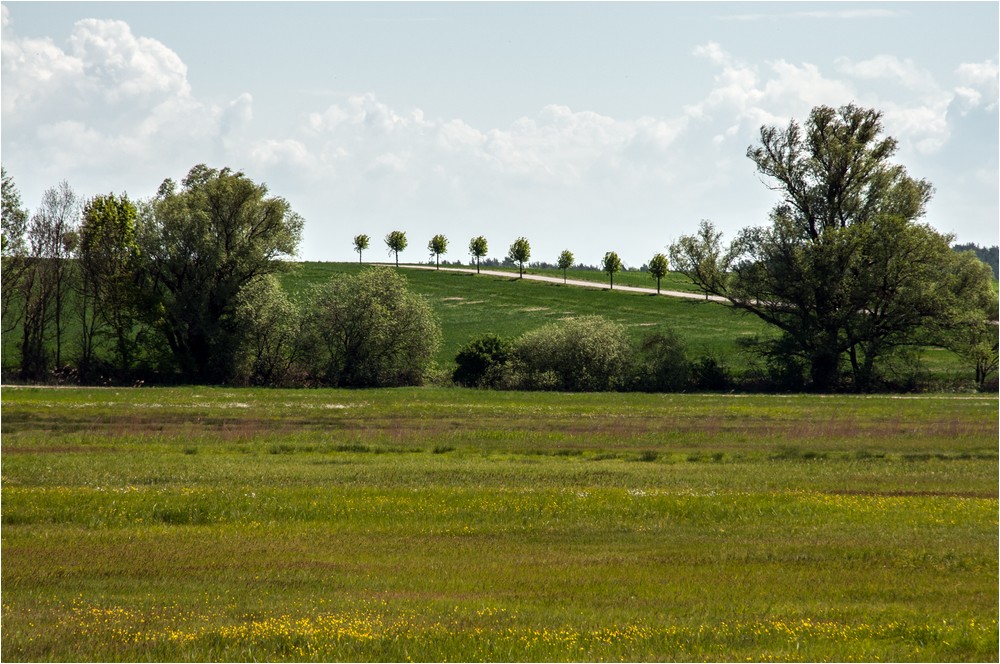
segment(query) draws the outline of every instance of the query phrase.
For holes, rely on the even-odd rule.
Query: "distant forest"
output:
[[[978,258],[991,267],[995,278],[1000,278],[1000,247],[996,246],[988,247],[982,247],[973,243],[953,245],[953,249],[957,252],[974,251]]]

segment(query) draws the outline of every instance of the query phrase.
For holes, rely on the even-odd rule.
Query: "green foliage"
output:
[[[305,317],[304,356],[313,376],[324,384],[347,387],[385,387],[422,384],[441,341],[440,327],[427,301],[409,290],[405,278],[392,269],[376,267],[366,269],[354,276],[341,277],[317,288],[312,294]]]
[[[531,252],[530,245],[527,239],[523,237],[519,237],[510,247],[508,253],[508,258],[512,261],[518,263],[519,269],[519,276],[523,277],[524,269],[524,265],[530,258]]]
[[[577,392],[598,391],[612,391],[625,386],[632,355],[631,344],[623,326],[598,316],[586,316],[547,324],[525,334],[515,341],[511,360],[507,364],[502,385],[507,388],[573,391]]]
[[[362,260],[362,254],[364,250],[368,249],[370,241],[368,234],[360,234],[355,236],[353,242],[354,250],[359,254],[359,264]]]
[[[291,300],[274,275],[262,275],[247,283],[237,296],[233,313],[234,327],[239,330],[238,349],[234,365],[235,370],[233,381],[238,384],[249,385],[276,386],[301,383],[295,367],[301,358],[300,348],[302,344],[301,319],[302,313],[296,303]]]
[[[811,388],[827,392],[847,385],[856,390],[871,390],[886,378],[878,366],[911,346],[925,343],[924,330],[936,320],[952,318],[948,311],[975,297],[972,292],[989,288],[989,282],[970,283],[936,278],[951,271],[950,239],[915,221],[922,216],[932,191],[929,183],[909,177],[903,167],[889,162],[896,149],[895,139],[882,137],[881,113],[849,105],[836,110],[823,106],[814,108],[803,130],[794,120],[785,130],[761,127],[761,146],[749,148],[747,155],[784,199],[771,213],[771,226],[742,229],[723,256],[718,233],[705,221],[697,236],[685,236],[670,248],[674,265],[707,292],[719,295],[781,331],[780,348],[807,363]]]
[[[668,261],[665,255],[661,253],[657,253],[652,258],[649,263],[648,267],[651,277],[656,279],[657,285],[657,293],[660,293],[660,286],[662,278],[668,275]]]
[[[603,256],[601,268],[610,278],[610,286],[613,290],[614,274],[622,270],[622,263],[620,258],[616,252],[610,251]]]
[[[86,379],[94,362],[100,337],[111,337],[115,355],[112,365],[119,372],[126,372],[131,368],[135,352],[138,294],[134,276],[139,267],[141,257],[137,234],[137,207],[124,195],[109,194],[92,198],[84,206],[78,257],[80,271],[81,353],[79,364],[81,376]]]
[[[405,232],[396,230],[391,232],[385,236],[384,241],[387,246],[389,253],[394,253],[396,265],[398,268],[398,259],[399,253],[407,247],[408,243]]]
[[[688,387],[690,368],[690,363],[687,358],[686,347],[682,339],[671,330],[646,335],[639,344],[634,356],[633,365],[630,369],[631,389],[647,392],[667,392],[682,391]]]
[[[564,281],[564,284],[567,280],[566,276],[567,270],[573,266],[574,258],[573,253],[567,249],[562,251],[557,260],[557,267],[563,271]]]
[[[435,264],[439,269],[439,256],[447,252],[448,240],[445,235],[439,234],[432,237],[432,238],[428,243],[428,249],[430,253],[435,259]]]
[[[5,167],[0,167],[0,173],[2,173],[2,193],[0,209],[2,222],[0,237],[0,254],[4,257],[11,255],[22,255],[27,251],[25,234],[26,234],[29,216],[27,210],[23,208],[19,192],[13,179],[7,172]]]
[[[486,238],[483,236],[476,236],[470,240],[469,247],[469,253],[475,260],[478,274],[480,270],[480,260],[487,255],[488,249],[488,244]]]
[[[241,289],[256,278],[282,270],[281,259],[296,253],[304,222],[283,198],[267,197],[267,187],[229,169],[215,170],[199,164],[190,170],[179,192],[167,181],[161,187],[161,193],[140,217],[139,241],[142,258],[143,313],[161,337],[153,343],[165,344],[171,352],[170,368],[184,381],[221,383],[232,378],[239,334],[233,314]]]
[[[513,344],[510,340],[491,333],[487,333],[471,340],[460,349],[455,359],[457,367],[453,373],[453,380],[458,384],[470,387],[488,386],[492,381],[498,378],[511,354],[513,349]]]

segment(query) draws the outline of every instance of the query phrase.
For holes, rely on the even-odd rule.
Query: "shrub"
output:
[[[513,347],[512,342],[495,334],[487,333],[471,340],[460,349],[456,357],[457,367],[453,374],[454,383],[471,387],[489,385],[488,376],[496,376],[498,371],[508,360]]]
[[[314,290],[308,308],[305,325],[305,346],[310,368],[316,379],[326,384],[344,387],[386,387],[422,384],[441,341],[441,329],[426,298],[410,292],[405,278],[389,267],[373,267],[354,275],[336,279]]]
[[[641,342],[636,353],[632,371],[633,389],[640,391],[652,392],[681,391],[687,387],[690,371],[690,364],[687,358],[685,345],[679,336],[670,330],[651,334],[645,337]]]
[[[632,352],[624,327],[598,316],[589,316],[548,324],[525,334],[515,342],[511,360],[507,365],[501,385],[510,388],[579,391],[611,391],[624,387]]]
[[[696,389],[711,390],[716,391],[730,389],[734,383],[728,371],[716,358],[709,356],[703,356],[693,363],[691,370],[691,382]]]

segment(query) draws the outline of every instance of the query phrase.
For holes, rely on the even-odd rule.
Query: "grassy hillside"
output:
[[[738,373],[745,371],[751,359],[739,350],[739,339],[774,336],[775,330],[752,316],[715,302],[616,291],[585,288],[517,279],[516,271],[506,277],[401,268],[412,289],[428,298],[442,324],[444,339],[437,360],[442,368],[452,368],[457,350],[470,339],[485,332],[516,336],[551,321],[570,316],[601,315],[625,325],[636,338],[658,329],[672,329],[684,339],[692,358],[708,355],[716,356],[729,368]],[[355,273],[364,267],[354,263],[329,263],[303,262],[281,278],[289,292],[301,293],[312,285],[340,274]],[[949,351],[933,349],[923,353],[927,371],[944,380],[967,378],[968,372]],[[679,274],[673,273],[662,284],[663,289],[694,291],[693,285]],[[655,287],[655,281],[641,273],[629,273],[635,282],[616,284]],[[570,270],[570,279],[601,280],[602,273]],[[555,271],[533,270],[534,273],[556,276]]]

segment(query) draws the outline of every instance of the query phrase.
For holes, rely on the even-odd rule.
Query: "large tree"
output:
[[[60,369],[63,362],[63,345],[67,322],[67,306],[72,284],[71,256],[75,247],[80,208],[78,197],[66,181],[45,191],[40,205],[31,219],[26,231],[27,249],[25,269],[19,279],[18,294],[23,310],[21,348],[21,374],[23,378],[44,379],[53,362]]]
[[[767,349],[799,357],[807,369],[812,387],[818,390],[837,389],[846,370],[854,389],[869,389],[878,377],[878,362],[898,349],[920,343],[921,329],[982,285],[934,277],[955,268],[948,248],[949,238],[918,222],[933,191],[928,182],[910,177],[903,166],[891,162],[897,141],[883,136],[880,112],[849,105],[840,108],[816,107],[803,127],[793,120],[787,128],[761,127],[759,145],[749,147],[747,154],[782,200],[772,211],[770,226],[742,229],[724,254],[712,224],[704,223],[698,236],[685,236],[671,247],[672,263],[707,292],[727,298],[735,307],[750,312],[780,330],[780,338]]]
[[[130,368],[133,358],[136,298],[137,294],[133,275],[138,267],[139,251],[137,232],[137,208],[126,195],[107,194],[95,197],[86,203],[83,211],[78,255],[80,271],[79,290],[79,306],[81,318],[80,372],[86,377],[95,361],[95,353],[101,337],[107,334],[113,341],[117,368],[125,372]]]
[[[0,277],[2,284],[2,309],[0,317],[4,334],[15,329],[21,321],[23,309],[17,305],[21,301],[16,295],[19,290],[22,278],[28,266],[27,253],[28,249],[26,235],[29,218],[28,212],[22,205],[20,194],[12,178],[4,168],[0,168],[2,172],[2,242],[0,242],[0,255],[2,262]]]
[[[254,279],[283,269],[283,258],[295,255],[304,223],[283,198],[268,196],[267,187],[227,168],[219,170],[197,164],[186,176],[179,191],[169,179],[162,184],[153,202],[140,217],[140,249],[142,256],[145,315],[161,334],[170,351],[172,367],[183,380],[199,382],[224,382],[232,377],[238,333],[234,310],[240,290]]]

